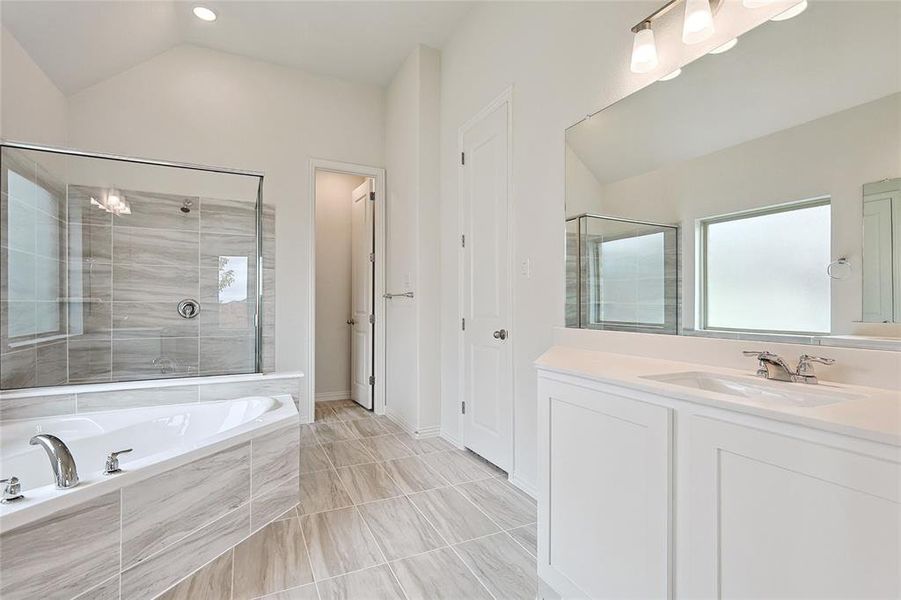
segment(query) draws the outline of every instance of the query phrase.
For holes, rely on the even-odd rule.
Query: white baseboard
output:
[[[351,398],[351,391],[339,391],[337,392],[317,392],[315,395],[315,401],[322,401],[343,400]]]
[[[420,428],[415,435],[418,439],[440,436],[440,426],[434,426],[430,427]]]
[[[537,501],[538,493],[536,488],[523,480],[514,473],[508,474],[508,481],[513,485]]]
[[[448,433],[443,431],[440,433],[440,437],[441,437],[450,443],[457,448],[463,449],[463,446],[460,440],[453,436],[448,434]]]
[[[415,436],[414,432],[415,430],[413,426],[409,423],[399,414],[391,409],[390,405],[386,407],[385,415],[396,424],[402,428],[406,433],[412,436]]]

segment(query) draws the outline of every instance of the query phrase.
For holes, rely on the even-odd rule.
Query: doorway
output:
[[[382,260],[384,244],[384,210],[383,206],[384,174],[382,169],[314,159],[311,163],[312,233],[311,240],[313,293],[311,302],[310,369],[307,385],[310,405],[307,414],[315,415],[315,402],[352,400],[367,410],[383,415],[385,408],[383,380],[377,374],[384,371],[384,330],[383,326],[384,302],[381,298],[384,268]]]

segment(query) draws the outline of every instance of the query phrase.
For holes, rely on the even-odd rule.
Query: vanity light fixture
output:
[[[745,8],[753,9],[763,7],[773,3],[774,0],[742,0],[742,3]]]
[[[649,19],[633,28],[634,36],[631,60],[631,71],[635,73],[646,73],[657,67],[658,63],[658,59],[654,35]]]
[[[787,20],[799,15],[807,9],[808,5],[807,0],[803,0],[769,20],[777,22]]]
[[[733,39],[710,51],[709,54],[720,54],[728,51],[736,46],[738,42],[738,38],[733,38]]]
[[[709,38],[714,33],[713,16],[709,0],[686,0],[683,24],[682,39],[685,44],[694,44],[699,43]]]
[[[682,68],[677,68],[677,69],[668,74],[660,78],[659,81],[669,81],[674,79],[678,77],[682,72]]]
[[[216,20],[217,16],[215,12],[211,9],[203,6],[195,6],[193,9],[193,14],[198,18],[204,21],[211,22]]]

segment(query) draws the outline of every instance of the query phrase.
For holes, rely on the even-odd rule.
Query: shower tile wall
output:
[[[4,151],[0,243],[0,389],[67,384],[252,372],[255,368],[256,248],[256,219],[254,202],[122,190],[132,214],[115,215],[91,205],[91,198],[105,197],[106,189],[54,183],[52,177],[42,177],[36,164]],[[274,209],[266,205],[264,213],[263,371],[274,371]],[[181,299],[197,299],[202,311],[193,319],[180,318],[176,309]],[[30,182],[6,181],[28,173]],[[28,320],[41,319],[49,325],[37,328]],[[45,242],[52,235],[58,240],[56,247]]]

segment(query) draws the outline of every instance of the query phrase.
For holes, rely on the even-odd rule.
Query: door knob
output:
[[[355,320],[353,319],[348,319],[346,322],[346,324],[350,325],[354,325],[355,324]]]
[[[504,340],[507,338],[507,332],[504,328],[493,332],[493,336],[495,339]]]

